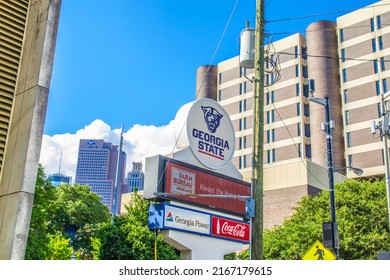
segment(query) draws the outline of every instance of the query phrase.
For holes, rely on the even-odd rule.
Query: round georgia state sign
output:
[[[218,169],[223,168],[226,164],[230,162],[234,154],[235,148],[235,135],[232,123],[228,114],[220,104],[211,99],[205,98],[194,101],[190,109],[189,109],[186,121],[186,131],[190,148],[197,159],[205,166],[214,169]]]

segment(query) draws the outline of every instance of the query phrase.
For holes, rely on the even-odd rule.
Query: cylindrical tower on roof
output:
[[[308,73],[309,79],[315,80],[315,89],[314,96],[318,98],[324,98],[326,95],[330,97],[330,118],[335,122],[335,126],[332,132],[333,162],[333,167],[345,167],[344,148],[342,129],[342,121],[341,108],[339,66],[337,42],[336,23],[329,21],[319,21],[313,23],[308,26],[306,31],[307,47],[307,55]],[[325,119],[325,107],[310,101],[310,120],[312,161],[323,166],[327,166],[326,149],[326,135],[321,126]]]
[[[212,66],[204,65],[206,66],[201,66],[197,69],[196,74],[196,94],[195,99],[205,98],[209,98],[215,100],[213,101],[217,101],[217,77],[218,67],[216,66]]]

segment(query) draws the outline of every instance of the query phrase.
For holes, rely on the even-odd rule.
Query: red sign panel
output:
[[[239,241],[250,242],[250,227],[248,223],[241,222],[233,220],[223,218],[216,216],[212,216],[212,230],[211,235],[230,239],[241,240]]]
[[[216,173],[204,171],[199,168],[193,168],[189,166],[182,165],[175,162],[169,161],[166,166],[165,187],[165,192],[172,198],[178,200],[212,208],[235,214],[244,217],[245,215],[245,205],[246,197],[250,198],[250,184],[239,180],[221,175]]]

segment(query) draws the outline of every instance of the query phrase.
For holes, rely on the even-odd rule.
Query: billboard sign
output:
[[[212,236],[222,237],[230,239],[234,239],[246,242],[249,242],[250,238],[250,228],[249,224],[244,222],[230,219],[224,218],[217,216],[212,216]]]
[[[249,223],[200,211],[166,203],[162,203],[149,206],[149,218],[148,225],[151,230],[155,230],[159,229],[166,230],[173,230],[222,239],[243,243],[249,243],[250,239],[250,228]]]
[[[222,175],[208,170],[186,164],[173,160],[166,160],[165,173],[164,190],[165,198],[181,201],[187,203],[210,208],[245,217],[246,211],[246,198],[250,198],[250,184],[240,180]]]

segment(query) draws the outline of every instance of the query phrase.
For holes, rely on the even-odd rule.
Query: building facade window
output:
[[[374,73],[377,74],[378,72],[378,61],[376,60],[373,61],[374,69]]]
[[[383,116],[382,115],[382,106],[379,102],[377,105],[378,118],[379,117]]]
[[[376,52],[377,48],[376,47],[376,39],[372,39],[372,52]]]
[[[387,80],[386,79],[382,79],[382,81],[383,93],[387,93],[388,89],[387,88]]]
[[[351,147],[351,134],[349,131],[347,134],[347,147]]]
[[[271,120],[270,119],[270,111],[267,111],[266,114],[267,117],[266,118],[267,124],[269,124]]]
[[[377,29],[381,29],[382,27],[381,20],[381,16],[380,15],[376,17],[377,23]]]
[[[370,21],[371,32],[374,32],[375,30],[375,23],[374,18],[371,18]]]
[[[345,124],[348,125],[350,124],[350,112],[349,111],[345,111]]]
[[[308,124],[306,124],[304,125],[305,129],[305,135],[306,137],[310,137],[310,125]]]
[[[299,65],[297,65],[299,64],[295,65],[295,69],[296,77],[299,77]]]
[[[311,145],[307,144],[306,146],[305,144],[306,156],[307,158],[311,158]]]
[[[296,85],[296,96],[300,96],[300,85],[298,82]]]
[[[343,91],[344,95],[344,103],[348,103],[349,98],[348,94],[348,90],[345,90]]]
[[[308,85],[305,85],[304,83],[303,88],[303,94],[305,97],[309,97],[309,94]]]
[[[339,37],[340,35],[339,39],[340,37],[340,42],[344,42],[344,29],[340,29],[339,32]]]
[[[302,74],[304,78],[308,78],[308,67],[306,66],[302,66]]]
[[[270,164],[271,162],[271,151],[269,150],[267,150],[267,163]]]
[[[271,132],[271,141],[274,142],[276,141],[275,129],[272,129]]]
[[[300,136],[301,136],[301,123],[297,123],[297,135]]]
[[[305,47],[303,47],[301,48],[302,52],[302,58],[306,60],[307,58],[307,48]]]
[[[295,58],[298,58],[299,51],[297,50],[299,50],[298,46],[295,46],[295,52],[294,50],[295,56]]]
[[[348,78],[347,80],[347,73],[346,69],[343,69],[342,72],[343,81],[344,83],[347,82]]]
[[[384,49],[383,38],[384,37],[380,36],[378,38],[379,46],[379,50],[383,50]]]
[[[380,84],[380,82],[379,81],[375,81],[376,95],[379,95],[377,96],[381,95]]]
[[[222,92],[220,89],[218,92],[218,100],[221,101],[222,99]]]
[[[272,149],[272,162],[276,162],[276,150],[274,149]]]
[[[380,60],[381,70],[382,72],[386,70],[385,67],[385,61],[384,57],[381,57]]]
[[[298,157],[301,158],[302,154],[302,150],[301,152],[302,148],[301,144],[299,144],[297,145],[298,151]]]
[[[341,49],[341,56],[342,62],[345,62],[345,57],[346,57],[345,53],[345,49]]]
[[[266,94],[266,105],[269,105],[270,103],[270,94],[268,91]]]
[[[219,73],[219,84],[222,84],[222,73]]]
[[[309,104],[304,104],[304,116],[309,117],[310,115],[310,111]]]
[[[295,104],[297,105],[297,116],[300,116],[301,113],[300,109],[301,111],[300,107],[300,103]]]
[[[349,166],[353,166],[353,159],[352,155],[348,155],[348,158]]]
[[[271,121],[272,123],[275,122],[275,110],[272,110],[271,113]]]

